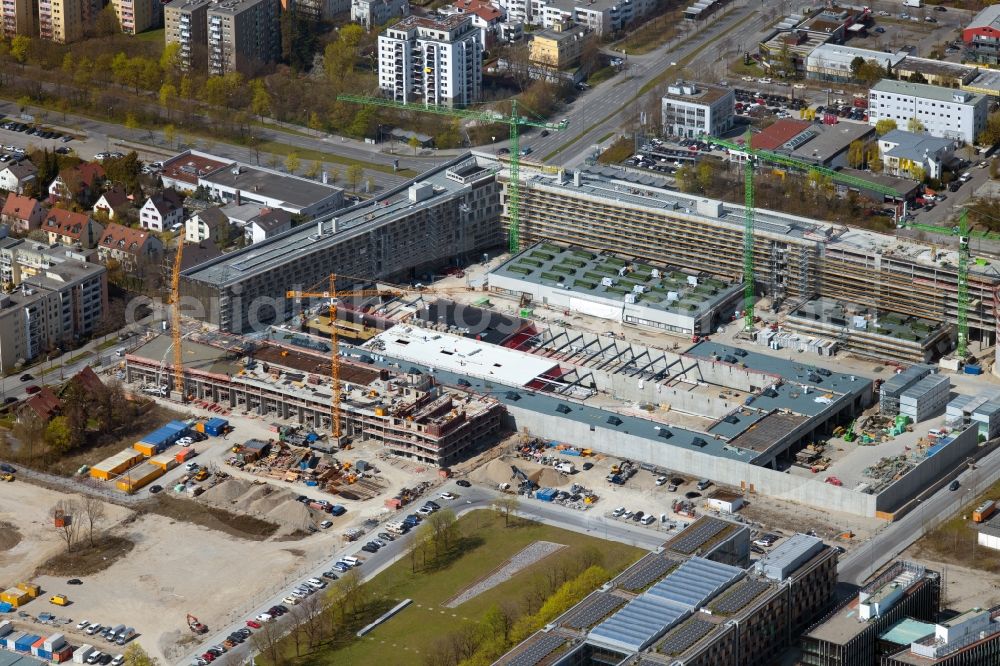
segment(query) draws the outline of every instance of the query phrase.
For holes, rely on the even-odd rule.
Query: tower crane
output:
[[[747,155],[745,171],[745,190],[746,222],[744,232],[744,275],[745,297],[747,317],[746,322],[748,330],[752,326],[753,266],[753,210],[754,203],[751,158],[817,174],[833,181],[895,198],[899,195],[894,189],[851,175],[764,150],[754,150],[751,146],[749,129],[743,145],[715,137],[705,136],[704,140]],[[957,353],[962,360],[966,357],[969,334],[968,322],[969,294],[968,276],[970,255],[967,210],[963,209],[958,226],[949,232],[958,235],[959,241],[957,285]],[[906,226],[942,233],[949,233],[948,228],[932,227],[928,229],[928,225],[910,224]]]
[[[754,162],[766,162],[811,172],[846,185],[878,192],[884,196],[897,197],[898,193],[891,188],[860,178],[769,151],[752,148],[751,141],[752,135],[748,127],[743,144],[711,136],[704,135],[700,138],[707,142],[724,147],[731,151],[746,154],[744,169],[745,206],[743,240],[744,327],[747,332],[752,331],[754,320],[755,271],[754,263],[755,219],[754,185],[753,176]]]
[[[517,99],[511,99],[511,115],[505,115],[493,110],[461,109],[429,104],[414,104],[375,97],[341,94],[336,100],[366,105],[436,114],[490,123],[502,123],[509,126],[509,192],[507,208],[510,221],[509,234],[509,249],[512,254],[520,251],[520,190],[519,175],[520,157],[519,136],[521,126],[533,127],[556,131],[560,131],[566,128],[569,122],[565,119],[557,123],[532,120],[518,114]]]
[[[468,291],[468,287],[424,290],[395,287],[390,288],[340,291],[337,290],[337,279],[348,277],[331,274],[325,282],[327,287],[324,291],[312,291],[290,290],[286,291],[286,297],[298,300],[305,298],[319,298],[328,300],[329,306],[331,360],[331,425],[332,443],[339,446],[343,438],[342,417],[340,405],[342,397],[341,367],[339,349],[339,336],[337,328],[337,305],[339,300],[343,298],[370,297],[397,297],[409,294],[443,294]],[[363,281],[372,281],[365,278],[354,278]]]
[[[173,359],[174,388],[178,393],[180,402],[186,402],[183,366],[183,357],[181,345],[181,337],[180,293],[179,288],[184,242],[183,233],[178,236],[177,248],[174,259],[171,282],[172,304],[172,315],[171,328]]]

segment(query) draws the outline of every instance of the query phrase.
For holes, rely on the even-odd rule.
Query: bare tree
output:
[[[71,552],[78,535],[78,531],[80,507],[77,501],[69,499],[64,499],[58,501],[53,507],[50,512],[54,527],[61,538],[66,542],[67,548],[67,552]]]
[[[298,606],[302,620],[301,627],[308,641],[309,651],[314,650],[323,638],[323,627],[322,622],[323,612],[322,595],[311,595],[302,600]]]
[[[258,652],[266,657],[272,666],[279,666],[284,663],[281,652],[279,648],[280,640],[280,633],[274,622],[262,623],[260,629],[253,633],[251,637],[251,642],[253,646]]]
[[[82,506],[84,516],[88,524],[88,531],[89,541],[91,546],[95,546],[94,534],[95,526],[101,522],[106,518],[106,508],[103,502],[95,496],[89,495],[85,495],[83,499]]]
[[[26,448],[27,458],[34,458],[39,452],[39,448],[44,442],[46,424],[30,407],[23,407],[19,412],[17,421],[14,426],[13,433],[16,439]]]
[[[493,506],[498,513],[504,517],[505,521],[505,527],[510,527],[512,515],[516,513],[519,508],[519,499],[515,496],[504,496],[497,499]]]

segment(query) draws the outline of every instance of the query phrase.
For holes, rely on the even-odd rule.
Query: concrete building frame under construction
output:
[[[333,274],[378,279],[412,276],[416,271],[442,265],[453,259],[501,245],[499,188],[494,174],[498,166],[494,163],[483,164],[466,154],[382,196],[293,229],[268,240],[202,264],[183,273],[181,295],[195,299],[199,311],[184,313],[232,332],[247,332],[276,320],[282,320],[292,313],[293,301],[285,298],[285,290],[297,288],[310,289]],[[339,286],[343,288],[352,282],[346,279]]]
[[[744,207],[666,189],[651,177],[608,168],[553,174],[521,165],[520,236],[523,243],[550,242],[615,253],[651,263],[677,266],[737,281],[743,272]],[[788,301],[794,306],[819,295],[860,305],[882,312],[889,311],[954,325],[957,320],[957,250],[945,250],[887,235],[775,212],[756,209],[754,257],[758,289],[778,304]],[[971,338],[989,346],[995,341],[1000,307],[1000,262],[981,257],[970,263],[968,320]],[[507,202],[506,176],[501,172],[503,201]],[[939,245],[952,244],[958,240],[942,234]],[[505,207],[503,226],[510,226]]]
[[[500,432],[505,408],[496,399],[441,386],[429,375],[401,373],[345,361],[341,368],[344,392],[341,404],[342,426],[346,435],[380,441],[395,455],[444,468],[465,458],[477,446]],[[203,400],[266,417],[289,419],[312,428],[329,430],[331,397],[328,356],[282,349],[269,345],[258,346],[248,358],[245,349],[229,350],[187,340],[184,345],[185,392],[192,400]],[[171,343],[169,336],[158,336],[126,355],[126,380],[156,392],[173,391],[173,373],[168,360]]]

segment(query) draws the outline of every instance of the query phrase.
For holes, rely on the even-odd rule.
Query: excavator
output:
[[[208,632],[208,627],[199,621],[196,617],[189,613],[187,613],[186,620],[191,631],[197,634],[204,634]]]

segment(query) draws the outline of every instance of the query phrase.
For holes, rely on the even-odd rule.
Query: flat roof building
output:
[[[622,259],[609,254],[598,254],[578,248],[541,243],[522,252],[489,274],[489,289],[510,295],[528,294],[532,301],[558,308],[566,308],[589,315],[635,325],[671,331],[683,335],[702,335],[715,329],[719,323],[731,321],[742,297],[742,285],[701,274]]]
[[[343,206],[343,190],[323,183],[270,169],[231,162],[226,168],[220,168],[199,178],[199,184],[216,197],[227,203],[234,202],[257,203],[264,207],[281,209],[309,220],[329,214]]]
[[[819,45],[810,52],[806,58],[806,73],[809,78],[826,81],[843,82],[853,82],[855,75],[851,65],[855,59],[860,57],[864,60],[880,66],[886,71],[895,71],[896,65],[909,55],[904,51],[889,53],[882,51],[829,43]]]
[[[501,244],[502,234],[496,220],[501,212],[493,164],[463,155],[411,182],[395,188],[377,198],[325,216],[239,251],[230,253],[182,274],[182,292],[200,299],[205,308],[203,318],[227,331],[248,331],[256,324],[283,318],[292,311],[293,303],[284,297],[288,288],[309,289],[333,273],[383,279],[437,266],[459,256],[467,256]]]
[[[869,123],[874,126],[880,120],[895,120],[899,129],[909,129],[910,120],[916,121],[932,136],[959,140],[968,143],[973,143],[986,126],[989,103],[986,97],[971,92],[938,86],[883,79],[870,88],[868,108]]]
[[[814,666],[861,666],[875,663],[877,641],[883,633],[901,619],[909,617],[921,620],[932,620],[939,610],[940,596],[940,579],[937,573],[915,564],[900,561],[895,563],[874,579],[859,592],[806,631],[801,640],[803,659]]]
[[[723,136],[734,126],[735,110],[735,92],[728,87],[697,82],[678,81],[669,85],[661,100],[662,127],[665,134],[679,137],[692,138],[706,134],[712,136]]]

